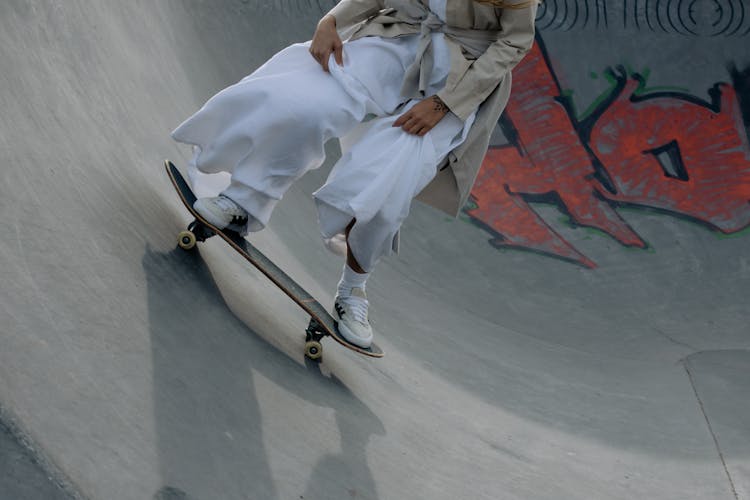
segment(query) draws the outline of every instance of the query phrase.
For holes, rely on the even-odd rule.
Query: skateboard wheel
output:
[[[196,242],[196,237],[193,232],[186,230],[179,233],[178,238],[178,243],[179,247],[185,250],[190,250],[195,246]]]
[[[305,356],[312,360],[316,360],[321,358],[322,354],[322,347],[319,341],[309,341],[305,343]]]

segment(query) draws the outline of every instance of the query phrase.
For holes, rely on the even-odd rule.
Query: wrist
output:
[[[432,98],[433,109],[436,111],[439,111],[443,113],[443,115],[447,114],[450,110],[443,100],[437,95],[433,95]]]
[[[334,16],[330,14],[327,14],[321,18],[318,24],[319,28],[321,26],[328,26],[335,29],[336,27],[336,20]]]

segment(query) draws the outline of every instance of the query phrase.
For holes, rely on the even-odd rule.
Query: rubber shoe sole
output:
[[[372,343],[372,336],[367,339],[363,339],[353,334],[349,328],[343,323],[339,321],[336,322],[338,330],[342,337],[348,342],[359,347],[366,349],[370,347]]]

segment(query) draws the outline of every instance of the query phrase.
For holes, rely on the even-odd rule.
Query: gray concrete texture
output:
[[[288,43],[310,38],[317,19],[331,5],[293,0],[241,1],[162,0],[155,2],[6,0],[0,4],[0,205],[1,211],[0,402],[54,470],[87,499],[147,499],[750,499],[750,260],[747,231],[724,236],[695,220],[641,207],[621,207],[620,216],[649,244],[647,249],[628,248],[608,236],[565,224],[555,204],[537,203],[534,211],[599,267],[593,270],[545,254],[492,247],[487,229],[416,204],[404,228],[401,255],[382,261],[368,284],[374,328],[387,357],[381,360],[366,359],[328,342],[321,366],[302,359],[304,313],[220,241],[211,240],[191,254],[176,248],[175,235],[190,221],[160,166],[166,156],[185,166],[189,151],[171,142],[169,132],[215,92],[242,77]],[[542,35],[559,80],[585,105],[602,90],[589,74],[619,64],[654,68],[651,85],[678,86],[706,100],[709,85],[729,80],[727,62],[748,65],[747,36],[711,37],[650,30],[620,21],[610,2],[609,24],[550,25]],[[322,183],[339,150],[331,142],[327,164],[303,178],[282,201],[267,230],[253,238],[257,245],[327,305],[343,263],[320,244],[310,192]]]
[[[52,500],[62,500],[71,498],[55,480],[47,475],[47,469],[39,463],[36,454],[33,450],[26,447],[22,436],[18,436],[6,425],[0,422],[0,472],[0,498],[7,500],[35,500],[39,499]]]

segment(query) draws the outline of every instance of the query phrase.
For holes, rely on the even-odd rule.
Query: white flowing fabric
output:
[[[368,37],[344,43],[344,65],[339,67],[332,55],[329,64],[330,73],[325,73],[309,53],[310,42],[295,44],[281,51],[248,77],[220,92],[173,132],[173,139],[196,146],[190,176],[198,196],[214,196],[221,192],[246,209],[253,217],[247,230],[256,232],[266,225],[276,204],[295,180],[324,162],[324,143],[333,137],[342,138],[342,155],[323,186],[314,193],[322,235],[327,239],[343,232],[352,219],[357,219],[349,235],[349,247],[363,269],[370,272],[379,258],[390,253],[401,224],[408,214],[412,199],[430,182],[445,155],[464,141],[475,115],[464,123],[450,112],[424,137],[409,134],[391,124],[418,101],[405,101],[400,95],[405,69],[414,61],[418,39],[416,35],[389,39]],[[449,68],[449,55],[442,33],[433,33],[434,63],[428,96],[443,88]],[[442,19],[445,15],[445,0],[431,0],[431,9]]]

